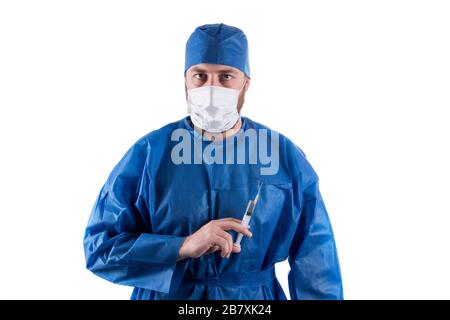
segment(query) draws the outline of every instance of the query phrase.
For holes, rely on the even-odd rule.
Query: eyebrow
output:
[[[235,74],[236,72],[235,70],[231,69],[222,69],[224,70],[220,70],[217,72],[222,74],[226,73],[231,73]],[[194,72],[207,73],[208,71],[204,69],[196,67],[195,67],[191,70]]]

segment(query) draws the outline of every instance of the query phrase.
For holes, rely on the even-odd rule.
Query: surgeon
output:
[[[114,283],[134,287],[131,299],[153,300],[168,299],[240,299],[285,300],[286,296],[275,274],[274,264],[287,259],[290,265],[288,280],[291,299],[344,299],[337,251],[330,220],[319,190],[318,177],[300,148],[282,134],[241,115],[245,96],[250,84],[250,74],[247,38],[240,29],[223,24],[209,24],[196,28],[186,43],[184,76],[188,116],[140,137],[129,149],[113,169],[95,201],[84,236],[84,246],[87,268],[95,274]],[[242,221],[252,199],[258,199],[252,210],[248,226]],[[239,245],[236,239],[243,236]]]

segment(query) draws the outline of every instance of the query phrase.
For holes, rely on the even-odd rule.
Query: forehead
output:
[[[230,66],[219,64],[215,64],[201,63],[203,64],[199,64],[191,66],[187,71],[187,72],[191,73],[195,72],[196,73],[200,72],[205,73],[221,73],[242,74],[244,73],[240,70],[236,68]]]

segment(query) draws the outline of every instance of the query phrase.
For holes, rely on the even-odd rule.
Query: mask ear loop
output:
[[[241,87],[239,91],[241,91],[245,86],[248,80],[246,78],[242,87]]]
[[[240,89],[239,91],[239,95],[241,91],[245,86],[248,80],[246,77],[243,85]],[[241,118],[241,116],[239,112],[239,117],[238,122]]]

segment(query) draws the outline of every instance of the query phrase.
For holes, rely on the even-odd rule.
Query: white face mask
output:
[[[196,88],[187,91],[188,95],[187,100],[188,112],[194,125],[203,129],[208,132],[217,133],[225,131],[233,127],[239,119],[240,116],[237,110],[238,99],[240,90],[214,86],[205,86]]]

